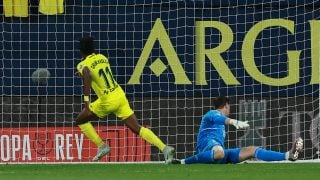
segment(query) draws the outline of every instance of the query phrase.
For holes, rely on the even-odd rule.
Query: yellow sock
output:
[[[141,127],[139,134],[142,138],[151,144],[156,146],[157,147],[162,151],[163,151],[166,145],[149,129],[147,128]]]
[[[95,144],[99,147],[100,147],[105,144],[104,143],[102,139],[100,137],[96,132],[94,128],[90,122],[89,122],[82,124],[78,125],[87,138],[88,138]]]

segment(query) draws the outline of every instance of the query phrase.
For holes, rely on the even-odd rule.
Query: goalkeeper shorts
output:
[[[209,150],[213,150],[211,149],[215,146],[221,146],[223,148],[225,147],[219,143],[219,142],[214,139],[210,139],[210,140],[203,142],[205,143],[199,142],[198,141],[197,149],[197,153],[201,153]]]
[[[240,162],[239,159],[240,150],[242,149],[239,148],[235,148],[231,149],[224,149],[224,157],[223,159],[216,162],[218,164],[225,164],[230,163],[235,164]]]

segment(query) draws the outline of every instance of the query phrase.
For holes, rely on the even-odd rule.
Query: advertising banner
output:
[[[30,128],[4,128],[0,130],[0,162],[90,162],[91,160],[96,154],[97,147],[84,136],[78,127],[34,127]],[[104,162],[115,162],[138,161],[150,161],[151,148],[149,144],[133,133],[127,128],[123,126],[101,126],[96,128],[98,134],[110,145],[111,149],[110,153],[100,161]]]

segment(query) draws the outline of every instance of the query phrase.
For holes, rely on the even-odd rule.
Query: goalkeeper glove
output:
[[[232,119],[230,119],[230,123],[229,124],[233,125],[233,126],[237,128],[235,129],[240,129],[238,128],[242,129],[247,128],[251,125],[248,124],[248,121],[240,121]]]

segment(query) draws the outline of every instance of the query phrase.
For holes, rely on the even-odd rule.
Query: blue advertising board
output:
[[[184,1],[154,0],[147,2],[142,0],[130,1],[106,1],[93,0],[82,2],[78,1],[66,2],[64,14],[50,16],[39,14],[31,14],[26,18],[9,18],[1,17],[0,68],[1,95],[81,95],[81,80],[74,75],[76,66],[80,59],[80,55],[78,51],[78,40],[85,35],[92,35],[96,40],[97,51],[108,56],[116,79],[123,87],[129,96],[206,96],[229,95],[283,96],[318,95],[319,86],[320,52],[320,3],[307,0],[303,1],[288,0],[284,1],[263,0],[231,1],[220,1],[192,0]],[[31,80],[31,73],[38,68],[48,68],[51,74],[48,84],[39,88]]]

